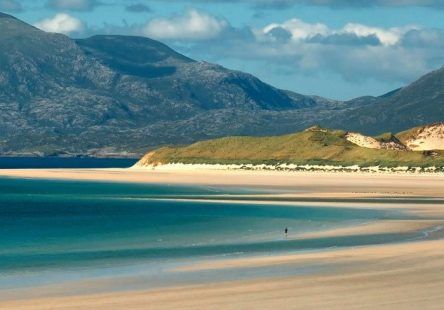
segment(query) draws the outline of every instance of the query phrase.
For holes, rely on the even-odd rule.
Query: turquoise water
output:
[[[288,206],[252,203],[228,203],[204,201],[186,201],[187,197],[257,193],[254,189],[105,183],[93,182],[53,181],[0,178],[0,289],[6,289],[88,279],[144,276],[139,282],[142,287],[177,283],[193,277],[164,272],[167,268],[193,261],[234,256],[260,255],[337,247],[400,241],[417,236],[411,235],[378,235],[357,237],[325,238],[306,240],[294,238],[300,233],[384,219],[395,219],[407,217],[397,211],[379,211],[367,209],[312,207],[301,205]],[[241,273],[218,275],[223,279],[240,278]],[[282,234],[285,227],[289,228],[290,238],[286,240]],[[249,271],[253,274],[261,274],[263,271]],[[205,280],[205,274],[201,274],[199,280]],[[250,274],[244,270],[244,276]]]

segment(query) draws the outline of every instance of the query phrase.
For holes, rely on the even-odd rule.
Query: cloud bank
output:
[[[268,64],[290,74],[306,74],[313,75],[327,71],[340,75],[344,79],[353,83],[370,79],[385,82],[398,81],[402,83],[408,82],[424,73],[443,64],[444,58],[442,51],[444,44],[444,29],[424,29],[416,25],[405,25],[397,27],[384,28],[355,23],[349,23],[339,28],[331,28],[322,23],[309,23],[297,18],[293,18],[285,21],[267,24],[259,28],[250,27],[235,28],[225,20],[197,10],[193,10],[169,18],[153,19],[141,28],[143,35],[165,41],[171,45],[178,46],[188,54],[198,58],[219,61],[229,58],[238,61],[256,61]]]

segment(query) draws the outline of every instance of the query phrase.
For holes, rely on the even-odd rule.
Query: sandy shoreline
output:
[[[312,197],[378,197],[409,196],[444,197],[444,175],[438,174],[423,175],[399,174],[336,173],[310,172],[241,171],[219,171],[213,170],[191,171],[157,171],[137,169],[0,169],[0,177],[30,178],[80,180],[114,182],[126,182],[192,185],[225,186],[227,187],[246,186],[285,190],[293,195]]]
[[[328,262],[337,267],[333,273],[319,274],[285,278],[258,279],[253,281],[241,281],[188,286],[156,290],[121,292],[83,296],[60,297],[15,301],[0,302],[0,309],[169,309],[268,309],[276,307],[287,309],[441,309],[444,298],[442,291],[444,283],[444,241],[426,241],[424,242],[355,248],[334,251],[288,256],[262,258],[232,262],[226,262],[222,268],[232,268],[252,264],[258,266],[274,264],[303,264],[307,262]],[[222,266],[201,266],[209,269]]]
[[[444,301],[442,290],[444,283],[444,239],[426,241],[347,248],[289,255],[245,258],[205,262],[185,267],[184,271],[215,269],[219,270],[276,265],[302,266],[314,263],[333,267],[329,273],[304,275],[285,278],[273,278],[194,285],[153,290],[120,292],[82,296],[64,296],[0,302],[0,309],[148,309],[252,309],[268,309],[277,307],[287,309],[440,309]],[[298,198],[346,198],[351,200],[364,197],[370,198],[419,197],[444,198],[444,176],[438,175],[344,174],[300,172],[296,173],[261,171],[179,171],[175,172],[111,169],[35,169],[31,170],[0,170],[0,177],[33,178],[104,181],[223,186],[245,186],[280,189],[285,191],[277,197]],[[364,207],[373,206],[379,208],[400,208],[428,218],[415,220],[384,221],[308,234],[298,237],[307,238],[386,233],[400,233],[444,226],[444,207],[442,203],[398,205],[368,202]],[[333,208],[342,205],[338,202],[330,204]]]

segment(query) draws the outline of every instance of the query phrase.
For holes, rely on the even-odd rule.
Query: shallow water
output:
[[[171,267],[200,260],[236,256],[261,255],[308,250],[320,250],[329,248],[401,241],[419,237],[413,234],[375,235],[355,237],[327,238],[304,240],[297,239],[298,234],[324,229],[347,226],[384,219],[399,219],[408,217],[398,211],[382,211],[367,209],[312,207],[302,205],[286,206],[270,204],[176,200],[168,198],[257,193],[255,189],[106,183],[91,182],[34,180],[0,178],[0,289],[27,287],[71,281],[92,280],[115,278],[133,278],[132,285],[122,285],[127,288],[135,286],[150,287],[196,281],[205,281],[206,277],[214,279],[214,273],[201,273],[196,276],[186,274],[179,276],[167,272]],[[261,275],[267,270],[246,270],[230,274],[219,273],[220,279],[235,279],[252,274]],[[282,232],[286,226],[290,229],[289,239],[285,239]],[[281,269],[280,273],[289,274],[289,270]],[[305,271],[292,268],[292,273]],[[277,270],[269,270],[274,274],[278,274]]]

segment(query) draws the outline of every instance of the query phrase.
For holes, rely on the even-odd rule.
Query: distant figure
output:
[[[285,235],[285,238],[287,238],[288,234],[288,228],[286,227],[284,231]]]

